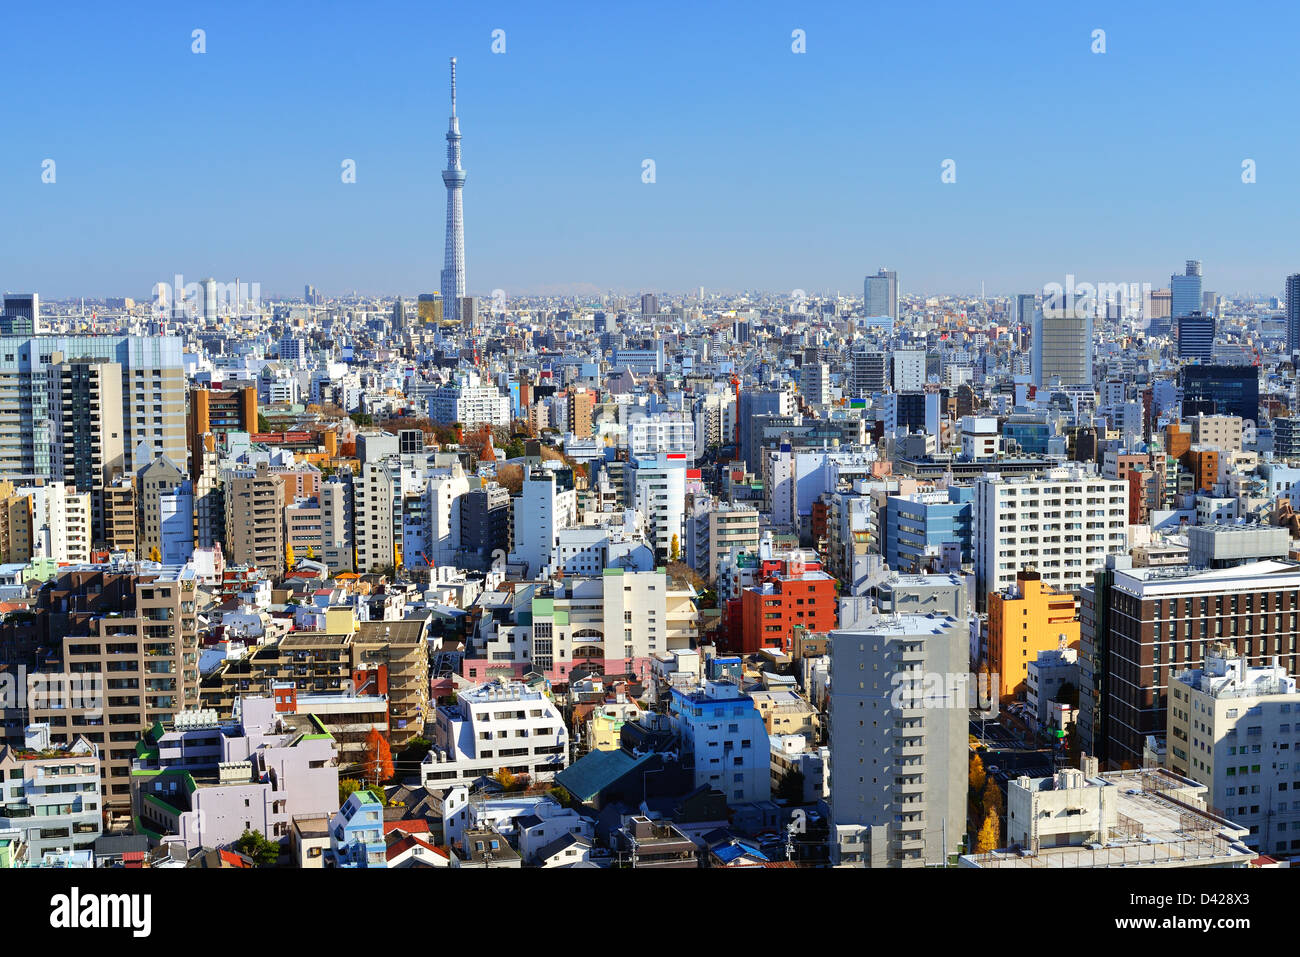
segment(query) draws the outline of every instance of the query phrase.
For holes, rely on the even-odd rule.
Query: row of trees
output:
[[[979,753],[971,753],[969,765],[969,787],[968,794],[969,816],[972,823],[979,822],[974,847],[975,853],[987,853],[1002,847],[1002,819],[1004,808],[1001,790],[993,776],[987,773]]]

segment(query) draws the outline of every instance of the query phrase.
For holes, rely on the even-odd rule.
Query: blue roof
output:
[[[656,755],[649,753],[636,758],[621,750],[596,750],[590,752],[556,774],[555,781],[580,801],[586,802],[591,800],[626,774],[645,764]]]
[[[729,863],[746,855],[767,862],[771,859],[755,845],[746,841],[738,840],[733,843],[713,850],[713,854],[724,864]]]

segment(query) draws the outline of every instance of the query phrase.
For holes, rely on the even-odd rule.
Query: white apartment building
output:
[[[1203,668],[1184,671],[1176,677],[1169,691],[1166,729],[1167,763],[1170,770],[1208,787],[1208,801],[1219,813],[1249,830],[1243,841],[1261,853],[1276,856],[1300,855],[1300,694],[1296,679],[1275,661],[1269,667],[1252,666],[1225,646],[1209,650]]]
[[[729,805],[756,803],[771,799],[770,743],[764,721],[752,699],[733,683],[709,681],[693,689],[672,689],[668,712],[682,738],[683,749],[693,755],[696,787],[711,786],[724,794]]]
[[[694,410],[695,438],[695,457],[702,456],[710,445],[729,445],[734,439],[736,408],[734,392],[715,392],[703,396],[697,403]]]
[[[996,418],[989,417],[963,416],[960,422],[961,444],[961,453],[963,458],[974,461],[995,458],[1001,450],[1001,436]]]
[[[623,673],[649,674],[652,657],[662,652],[689,649],[696,634],[696,606],[690,585],[678,586],[661,571],[634,571],[613,567],[596,576],[566,578],[561,581],[520,585],[510,592],[487,593],[481,600],[484,612],[465,659],[466,675],[476,679],[536,671],[554,682],[567,682],[573,668],[594,666],[606,674]]]
[[[683,554],[685,546],[685,491],[687,462],[684,453],[662,453],[655,457],[637,461],[635,471],[635,507],[645,515],[649,524],[651,542],[660,560],[671,560],[675,538],[678,557]]]
[[[1128,553],[1128,483],[1106,479],[1078,468],[1056,468],[1039,477],[1007,479],[999,475],[985,475],[975,481],[972,536],[978,600],[981,608],[989,591],[1001,591],[1014,583],[1017,570],[1032,565],[1039,571],[1044,582],[1059,590],[1076,593],[1089,582],[1094,571],[1104,566],[1107,555]]]
[[[671,456],[680,455],[685,456],[688,462],[693,461],[695,453],[695,423],[686,413],[656,413],[634,419],[629,426],[628,439],[630,457],[636,460],[654,457],[663,454]]]
[[[101,788],[101,764],[97,747],[78,734],[71,742],[50,746],[48,723],[35,723],[26,729],[23,746],[0,746],[0,830],[19,832],[28,847],[28,860],[37,860],[47,851],[90,848],[102,832]]]
[[[553,566],[565,575],[580,576],[599,576],[608,567],[621,567],[627,570],[652,571],[656,568],[654,552],[643,536],[632,531],[623,525],[583,525],[556,530],[556,543],[553,553]]]
[[[432,421],[444,423],[458,422],[468,429],[486,424],[508,426],[510,422],[510,401],[495,386],[482,382],[478,374],[473,372],[459,374],[453,381],[431,392],[429,400],[429,414]]]
[[[394,458],[377,461],[367,461],[362,468],[360,476],[354,481],[354,528],[357,571],[364,573],[376,568],[394,564],[394,517],[400,518],[401,469]]]
[[[31,498],[33,556],[49,558],[59,561],[73,563],[89,562],[92,530],[92,513],[91,492],[78,493],[72,486],[47,485],[17,489],[17,493]]]
[[[514,774],[527,774],[534,780],[548,780],[567,765],[569,737],[563,717],[547,695],[516,681],[493,681],[457,692],[457,703],[438,707],[433,746],[421,765],[421,784],[431,791],[469,784],[505,768]]]
[[[892,367],[892,392],[917,392],[923,390],[926,380],[926,353],[921,350],[895,350],[891,353]]]
[[[460,463],[448,467],[429,470],[425,477],[425,517],[419,544],[424,555],[437,566],[454,565],[461,546],[461,499],[469,490],[468,480]],[[412,554],[410,542],[402,551],[408,568],[416,563],[417,556]]]
[[[513,550],[510,556],[511,561],[526,563],[528,576],[535,579],[544,574],[553,562],[558,530],[577,524],[577,497],[570,470],[532,468],[525,474],[521,492],[513,506]]]

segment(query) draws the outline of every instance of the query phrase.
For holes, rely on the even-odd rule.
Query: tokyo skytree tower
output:
[[[451,113],[447,135],[447,168],[441,174],[447,190],[445,263],[441,275],[441,291],[445,317],[459,320],[461,300],[466,294],[462,196],[466,173],[461,166],[459,119],[456,115],[456,57],[450,59],[451,93]]]

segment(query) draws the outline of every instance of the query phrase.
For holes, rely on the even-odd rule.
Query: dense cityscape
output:
[[[449,59],[443,267],[417,295],[270,290],[259,277],[169,278],[113,296],[46,296],[10,273],[0,283],[0,868],[29,870],[296,869],[902,869],[1003,870],[1288,869],[1300,850],[1300,393],[1300,264],[1268,290],[1223,292],[1210,257],[1169,263],[1170,276],[1098,282],[1064,270],[1019,293],[963,295],[913,288],[904,270],[864,263],[842,292],[707,288],[512,295],[475,275],[474,117],[458,106],[457,58]],[[53,927],[110,927],[76,886],[51,904]],[[1192,902],[1152,893],[1127,901],[1141,914]]]

